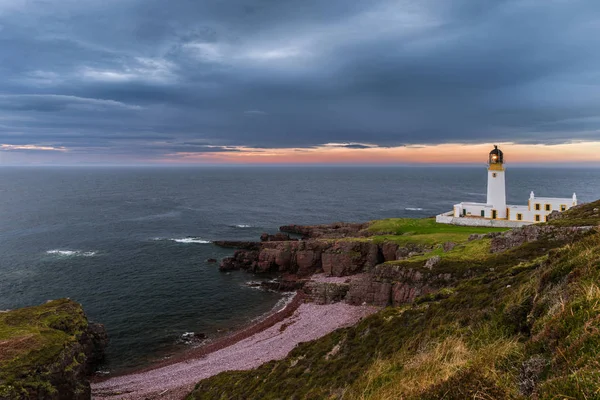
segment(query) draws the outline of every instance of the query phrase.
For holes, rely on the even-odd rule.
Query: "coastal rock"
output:
[[[89,323],[80,305],[68,299],[61,299],[48,302],[42,305],[13,310],[3,314],[0,320],[0,329],[4,325],[10,326],[8,333],[0,343],[0,378],[0,399],[40,399],[61,400],[65,399],[88,400],[91,396],[90,384],[87,377],[95,371],[96,365],[104,359],[104,349],[109,339],[103,325]]]
[[[241,269],[248,270],[254,272],[258,267],[258,256],[259,252],[255,250],[237,250],[232,257],[228,257],[223,259],[220,265],[219,269],[222,271],[228,271]]]
[[[441,262],[441,256],[440,258],[439,254],[428,259],[425,264],[424,267],[431,270],[434,267]]]
[[[450,273],[438,274],[432,274],[420,268],[411,268],[401,265],[378,264],[371,272],[351,281],[346,301],[351,304],[356,305],[365,304],[379,306],[386,306],[391,305],[396,306],[414,301],[416,297],[428,294],[452,284],[456,279]]]
[[[229,248],[243,249],[248,250],[260,250],[260,243],[251,241],[237,241],[223,240],[219,240],[212,243],[220,247]]]
[[[544,224],[542,225],[530,225],[515,229],[499,234],[492,238],[490,250],[493,253],[503,252],[522,245],[523,244],[537,241],[541,239],[547,239],[553,241],[571,241],[577,238],[582,234],[591,231],[594,227],[588,226],[576,227],[558,227]]]
[[[280,231],[290,233],[302,235],[303,239],[314,239],[319,238],[323,239],[327,238],[332,239],[336,239],[348,237],[363,237],[372,235],[367,230],[369,223],[347,223],[340,222],[336,223],[323,225],[289,225],[279,227]]]
[[[273,234],[273,235],[266,233],[261,234],[261,242],[271,242],[297,240],[299,239],[291,239],[289,235],[289,234],[278,232],[280,233]]]
[[[383,259],[383,261],[394,261],[398,259],[398,257],[399,245],[393,242],[384,242],[381,246],[381,251]]]
[[[478,240],[482,239],[486,237],[486,234],[472,234],[468,237],[468,241]]]
[[[344,300],[349,289],[349,284],[345,283],[337,283],[319,282],[309,281],[304,287],[304,291],[307,301],[319,304],[332,304]]]
[[[322,258],[322,268],[326,275],[333,276],[344,276],[358,273],[363,271],[367,271],[383,260],[379,252],[379,248],[375,243],[358,241],[335,241],[332,246],[323,251]]]
[[[200,343],[206,339],[206,335],[203,333],[189,332],[185,332],[185,333],[181,335],[180,340],[181,343],[191,345]]]
[[[391,294],[392,284],[388,282],[373,281],[371,276],[366,275],[355,280],[350,283],[346,298],[346,302],[352,305],[361,305],[365,304],[383,307],[388,306],[391,302]]]
[[[299,290],[303,288],[307,280],[299,279],[275,279],[277,280],[265,281],[261,282],[260,286],[265,289],[280,292],[291,292]]]
[[[450,242],[445,242],[442,246],[443,251],[446,252],[452,251],[456,246],[458,244],[448,241]]]

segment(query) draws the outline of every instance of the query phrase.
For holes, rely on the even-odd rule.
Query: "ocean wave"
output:
[[[156,237],[151,239],[154,241],[172,241],[177,243],[186,244],[207,244],[212,243],[212,241],[206,240],[199,237],[172,238]]]
[[[296,292],[285,292],[281,293],[282,297],[277,301],[270,311],[255,318],[251,319],[251,323],[257,323],[262,321],[272,315],[282,311],[293,301],[296,295]]]
[[[468,192],[465,194],[469,195],[478,196],[487,196],[485,195],[487,194],[483,193]]]
[[[212,243],[211,241],[202,239],[197,237],[188,237],[186,238],[178,238],[168,239],[170,240],[179,243],[187,244],[191,243],[200,244],[207,244]]]
[[[234,227],[239,228],[252,228],[252,226],[247,224],[236,224],[238,225],[234,225]]]
[[[423,208],[415,207],[406,207],[405,210],[408,211],[421,211],[425,210]]]
[[[88,251],[70,250],[66,250],[52,249],[54,250],[49,250],[45,253],[52,255],[55,255],[63,257],[79,256],[86,257],[92,257],[98,254],[97,253],[96,251]]]

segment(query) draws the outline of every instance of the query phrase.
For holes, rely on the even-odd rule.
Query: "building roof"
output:
[[[559,198],[549,197],[537,197],[537,196],[532,199],[532,200],[536,201],[558,201],[569,202],[573,201],[572,197]]]
[[[492,205],[486,203],[468,202],[462,202],[455,205],[459,205],[476,206],[478,206],[491,207]]]

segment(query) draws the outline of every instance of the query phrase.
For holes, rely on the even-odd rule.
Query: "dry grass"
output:
[[[428,341],[427,347],[412,353],[406,349],[398,353],[390,359],[377,359],[365,373],[363,378],[356,387],[360,388],[347,395],[346,399],[357,400],[375,399],[386,400],[394,400],[418,398],[420,394],[435,386],[447,380],[463,369],[475,366],[489,376],[498,381],[498,374],[495,367],[498,360],[521,351],[517,340],[498,339],[477,349],[469,345],[467,337],[457,336],[450,336],[440,341],[434,342]]]

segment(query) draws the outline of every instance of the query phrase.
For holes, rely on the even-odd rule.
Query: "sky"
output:
[[[492,144],[500,144],[509,163],[600,163],[600,2],[571,0],[366,0],[0,0],[0,165],[179,164],[329,164],[484,163]]]

